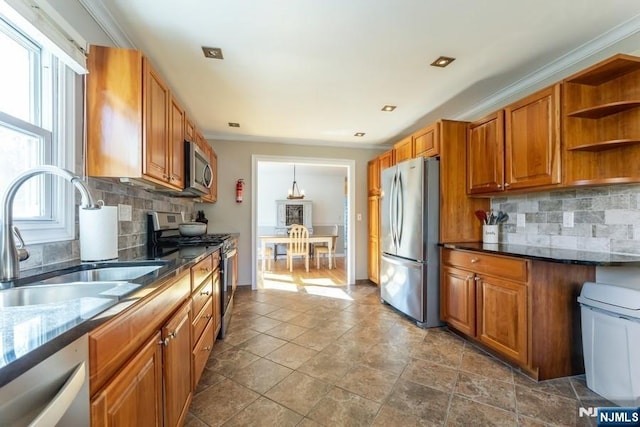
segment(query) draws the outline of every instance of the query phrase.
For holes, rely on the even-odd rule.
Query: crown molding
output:
[[[627,21],[582,45],[544,66],[534,71],[477,103],[468,109],[460,112],[454,116],[454,120],[473,120],[491,110],[505,105],[510,98],[520,96],[526,92],[529,92],[542,82],[555,77],[559,80],[569,75],[571,68],[582,61],[586,60],[614,45],[623,41],[628,38],[640,33],[640,15],[636,15]]]
[[[385,150],[390,147],[379,142],[365,143],[367,142],[360,143],[340,141],[318,140],[310,140],[298,138],[276,137],[245,135],[239,135],[208,133],[203,134],[206,140],[217,141],[238,142],[249,143],[282,144],[305,146],[317,146],[356,149],[379,150],[383,149]]]
[[[130,48],[136,48],[135,44],[113,16],[106,5],[102,1],[88,0],[78,0],[79,2],[92,17],[117,47]]]

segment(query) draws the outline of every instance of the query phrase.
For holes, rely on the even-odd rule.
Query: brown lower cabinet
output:
[[[519,367],[528,375],[537,380],[541,380],[584,373],[582,350],[579,307],[576,299],[584,282],[595,279],[594,267],[547,262],[469,251],[443,248],[441,255],[441,317],[451,329],[462,334],[503,359]]]
[[[109,426],[140,425],[174,427],[184,423],[193,393],[215,341],[215,337],[220,327],[220,307],[219,253],[215,252],[172,279],[160,284],[148,295],[90,333],[89,340],[90,364],[91,423],[93,427]]]

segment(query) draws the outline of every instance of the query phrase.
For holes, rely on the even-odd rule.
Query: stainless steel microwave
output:
[[[185,188],[183,192],[197,196],[207,194],[212,184],[213,178],[213,173],[208,154],[203,151],[193,142],[185,141]]]

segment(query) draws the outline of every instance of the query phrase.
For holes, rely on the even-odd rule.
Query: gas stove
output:
[[[150,212],[148,216],[147,231],[147,238],[148,254],[153,257],[158,257],[170,254],[184,248],[203,247],[218,245],[222,245],[222,254],[235,249],[235,240],[228,234],[222,233],[206,234],[198,236],[183,236],[179,233],[178,226],[182,219],[180,214],[161,212]],[[189,254],[188,250],[180,251]]]

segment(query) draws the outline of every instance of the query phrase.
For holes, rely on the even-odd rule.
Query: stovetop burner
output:
[[[148,225],[147,230],[148,234],[147,241],[149,255],[155,257],[162,256],[181,248],[218,245],[222,245],[222,252],[224,253],[233,249],[235,243],[229,234],[221,233],[215,233],[196,236],[182,236],[179,232],[178,227],[180,214],[157,212],[150,212],[148,218]]]

